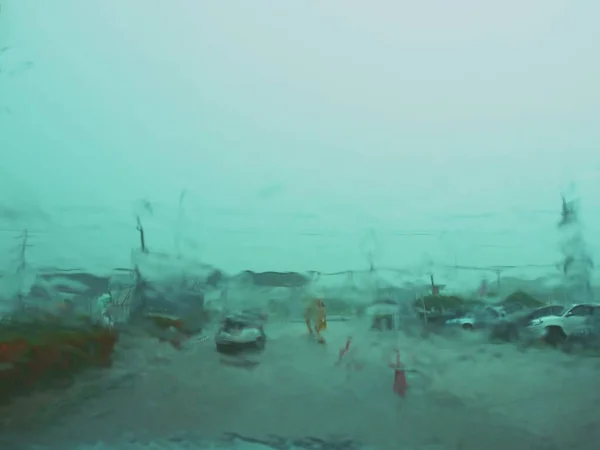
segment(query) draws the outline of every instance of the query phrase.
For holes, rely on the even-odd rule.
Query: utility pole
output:
[[[176,251],[178,257],[182,257],[182,236],[184,232],[185,224],[185,201],[187,192],[184,188],[180,194],[178,206],[177,224],[176,226],[174,238],[175,251]]]
[[[578,201],[573,194],[570,199],[562,195],[561,216],[558,226],[561,237],[561,250],[563,254],[563,261],[561,265],[562,272],[565,282],[566,292],[570,302],[582,302],[591,300],[592,295],[591,282],[591,272],[594,266],[591,256],[589,254],[579,218],[579,205]]]
[[[144,311],[146,307],[146,301],[145,290],[146,284],[143,278],[138,265],[136,262],[134,267],[135,279],[134,294],[130,301],[134,311]],[[137,226],[137,230],[139,234],[140,242],[140,249],[143,255],[148,255],[148,249],[146,245],[145,232],[139,216],[136,216]]]
[[[142,252],[142,253],[147,254],[148,250],[146,246],[145,235],[144,229],[142,225],[141,220],[139,216],[136,216],[137,222],[137,230],[139,234],[140,240],[140,248]]]
[[[29,242],[29,231],[26,229],[24,229],[22,234],[18,237],[21,239],[21,244],[19,247],[19,261],[17,267],[17,273],[19,281],[19,289],[17,295],[17,304],[20,309],[24,303],[24,298],[23,289],[24,281],[27,276],[26,272],[28,267],[27,260],[27,249],[31,246]]]
[[[379,249],[379,243],[374,229],[369,229],[366,233],[361,243],[361,247],[368,264],[369,269],[368,270],[371,285],[373,300],[379,300],[380,286],[375,267],[375,256]]]
[[[27,262],[26,255],[27,249],[30,245],[29,244],[29,233],[27,229],[25,229],[20,237],[22,240],[19,253],[19,262],[17,270],[18,274],[24,272],[27,267]]]
[[[434,274],[432,273],[431,272],[430,277],[431,295],[436,296],[440,294],[440,286],[436,284],[434,278]]]

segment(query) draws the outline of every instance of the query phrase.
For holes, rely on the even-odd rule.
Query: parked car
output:
[[[507,315],[492,325],[490,336],[492,340],[500,340],[509,342],[518,340],[523,337],[525,331],[534,321],[546,316],[559,315],[564,311],[565,307],[561,305],[549,305],[531,310],[521,311]]]
[[[446,326],[456,327],[460,327],[465,330],[471,330],[490,327],[506,316],[506,313],[502,307],[488,306],[478,311],[473,311],[459,317],[447,320],[445,323]]]
[[[575,304],[562,309],[562,311],[555,310],[550,313],[532,319],[525,329],[525,334],[528,339],[541,339],[551,345],[558,345],[564,342],[569,338],[579,338],[593,333],[598,324],[598,320],[600,317],[600,304],[589,304]]]
[[[243,311],[239,313],[230,314],[224,317],[218,330],[215,336],[216,350],[221,353],[234,354],[250,351],[260,351],[264,350],[267,338],[264,329],[264,325],[267,317],[257,312],[247,311]]]

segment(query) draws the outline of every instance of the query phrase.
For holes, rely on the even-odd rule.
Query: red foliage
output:
[[[0,342],[0,401],[4,400],[21,390],[26,391],[38,386],[45,380],[53,376],[71,376],[79,370],[92,367],[108,367],[111,363],[111,359],[118,337],[116,333],[110,330],[92,330],[88,333],[82,332],[78,335],[57,335],[53,338],[49,337],[44,343],[31,343],[24,339],[16,339],[5,342]]]

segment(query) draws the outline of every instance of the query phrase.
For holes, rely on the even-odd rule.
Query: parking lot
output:
[[[15,424],[19,422],[18,415],[35,417],[33,409],[54,411],[18,440],[18,445],[44,444],[56,448],[81,448],[101,442],[142,447],[155,440],[171,439],[170,446],[220,440],[228,433],[261,440],[313,437],[326,440],[345,439],[361,445],[385,449],[553,449],[595,449],[600,438],[597,415],[600,404],[597,382],[600,360],[570,355],[544,348],[523,350],[509,344],[492,345],[479,333],[456,333],[452,337],[399,332],[371,332],[363,322],[331,322],[324,347],[307,338],[303,324],[269,324],[267,350],[255,359],[253,368],[235,365],[215,352],[212,339],[190,341],[182,351],[146,338],[125,338],[114,368],[99,378],[80,381],[66,393],[59,391],[36,398],[23,399],[10,410]],[[405,399],[392,393],[393,371],[389,366],[397,347],[407,371],[409,388]],[[351,335],[351,349],[338,365],[339,351]],[[6,438],[19,428],[5,427]]]

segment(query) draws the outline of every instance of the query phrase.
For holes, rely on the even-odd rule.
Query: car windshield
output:
[[[230,318],[226,318],[223,322],[223,327],[225,330],[238,329],[244,328],[248,326],[249,325],[245,322],[238,319]]]
[[[558,305],[551,305],[553,306],[544,307],[534,311],[529,315],[529,319],[536,319],[542,317],[556,315],[554,316],[559,316],[564,313],[565,307]]]
[[[565,307],[563,306],[555,305],[557,306],[553,306],[548,309],[548,314],[559,316],[563,314],[565,311]]]

